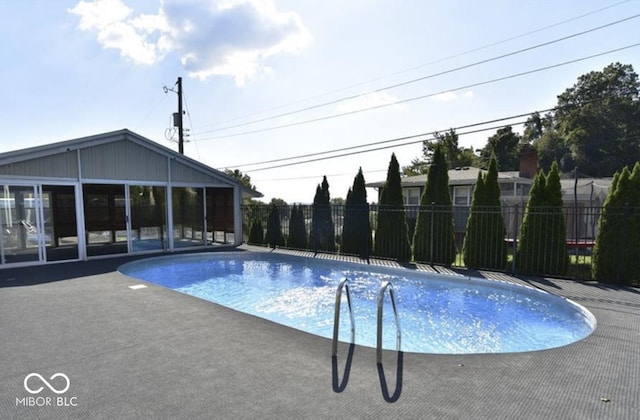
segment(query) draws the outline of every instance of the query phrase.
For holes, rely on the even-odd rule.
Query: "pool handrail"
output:
[[[337,356],[339,329],[339,324],[341,304],[342,291],[344,288],[346,295],[348,308],[350,316],[351,326],[351,343],[355,343],[355,328],[354,317],[352,308],[350,292],[348,284],[348,279],[344,278],[339,284],[337,288],[335,301],[334,322],[333,337],[332,352],[332,356]]]
[[[387,291],[388,289],[396,324],[396,348],[399,353],[401,350],[401,333],[398,314],[394,294],[393,287],[389,281],[383,282],[379,292],[377,303],[377,353],[376,351],[377,359],[377,364],[382,364],[382,335],[383,301],[386,289]]]

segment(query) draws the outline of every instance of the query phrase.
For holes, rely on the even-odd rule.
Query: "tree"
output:
[[[497,160],[492,156],[489,165],[489,169],[486,175],[479,173],[475,188],[470,214],[467,220],[466,233],[463,246],[463,256],[465,264],[468,268],[504,269],[507,261],[507,248],[504,240],[506,233],[500,200],[501,192],[498,180]]]
[[[369,207],[367,199],[364,176],[361,167],[353,180],[353,186],[348,190],[345,209],[342,236],[341,249],[341,253],[358,255],[362,258],[367,258],[371,250],[372,242],[370,221],[369,216]]]
[[[413,252],[415,261],[427,261],[431,263],[449,265],[455,260],[456,253],[453,210],[449,189],[448,168],[442,147],[437,146],[434,151],[432,162],[429,168],[425,189],[421,198],[420,210],[413,237]]]
[[[640,105],[639,98],[640,84],[632,66],[614,63],[607,66],[601,71],[593,71],[579,77],[577,83],[558,96],[557,110],[554,117],[556,128],[570,150],[574,161],[582,173],[596,177],[610,176],[615,172],[640,160]]]
[[[402,193],[401,181],[398,162],[394,153],[392,154],[388,169],[386,182],[382,189],[380,196],[380,201],[378,207],[374,246],[374,254],[381,257],[395,258],[400,261],[408,261],[411,256],[411,252],[408,234],[408,229]]]
[[[458,139],[458,135],[453,128],[443,134],[436,132],[434,134],[435,141],[429,140],[424,141],[422,147],[423,154],[421,158],[416,158],[411,161],[411,165],[403,167],[403,174],[407,176],[426,174],[428,166],[431,162],[436,148],[441,147],[446,159],[448,169],[471,166],[478,167],[482,161],[474,154],[473,148],[465,148],[459,147]]]
[[[547,176],[541,170],[537,173],[534,179],[521,228],[516,256],[516,264],[520,272],[538,275],[544,274],[557,275],[564,275],[568,269],[569,259],[566,242],[566,226],[562,208],[563,204],[558,165],[554,162]]]
[[[304,249],[307,245],[307,237],[305,221],[303,210],[301,205],[294,204],[291,210],[289,225],[289,234],[287,242],[287,245],[292,248]]]
[[[260,245],[264,244],[264,233],[262,224],[259,218],[254,218],[251,224],[251,226],[248,241],[249,244],[253,244]]]
[[[335,245],[335,236],[334,225],[331,212],[329,186],[325,175],[321,184],[317,186],[316,193],[314,198],[313,207],[312,224],[310,236],[310,245],[312,249],[333,252],[336,250]]]
[[[285,242],[284,237],[281,230],[281,225],[279,209],[275,204],[271,204],[267,222],[267,228],[265,238],[266,243],[275,249],[278,246],[284,246]]]
[[[615,174],[598,223],[598,232],[592,258],[592,277],[598,281],[623,285],[640,284],[640,235],[640,163],[636,162],[632,173],[627,166]]]
[[[487,143],[480,153],[481,157],[484,162],[489,162],[492,156],[496,157],[499,168],[503,171],[514,171],[518,170],[519,164],[519,152],[522,141],[522,137],[517,133],[513,132],[511,126],[507,126],[497,130],[496,134],[489,137]]]
[[[249,175],[245,174],[243,174],[240,170],[236,169],[232,170],[230,169],[225,169],[224,171],[226,175],[230,176],[238,180],[242,183],[242,185],[249,189],[254,190],[255,190],[255,186],[251,184],[251,179]]]

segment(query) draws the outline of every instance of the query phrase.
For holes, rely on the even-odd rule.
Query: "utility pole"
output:
[[[184,139],[183,118],[184,110],[183,112],[182,89],[182,78],[179,76],[176,83],[177,87],[177,91],[172,88],[168,88],[166,85],[162,87],[166,95],[169,91],[177,93],[178,99],[178,112],[173,112],[173,127],[176,127],[178,132],[178,139],[179,153],[184,155]],[[174,137],[175,131],[171,129],[167,129],[165,132],[165,136],[167,140],[173,142],[175,141]]]
[[[177,83],[178,109],[177,117],[174,122],[174,126],[177,122],[178,134],[178,139],[179,153],[184,155],[184,145],[183,122],[182,95],[182,78],[178,76]]]

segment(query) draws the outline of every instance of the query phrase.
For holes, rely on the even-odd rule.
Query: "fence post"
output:
[[[435,202],[431,202],[431,221],[430,232],[431,230],[430,237],[430,264],[432,264],[433,266],[434,260],[434,208]]]
[[[627,244],[628,228],[630,212],[630,207],[629,203],[625,203],[623,213],[624,214],[623,221],[623,226],[624,226],[621,244],[620,248],[622,253],[620,268],[616,282],[618,284],[623,284],[624,279],[625,275],[626,251]]]
[[[519,222],[518,224],[519,216],[519,206],[517,203],[515,206],[514,229],[514,235],[512,249],[513,247],[512,269],[512,273],[516,272],[517,245],[519,228]]]

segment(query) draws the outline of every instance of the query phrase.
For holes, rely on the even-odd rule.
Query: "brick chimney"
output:
[[[535,148],[528,144],[526,144],[521,147],[520,153],[519,172],[520,177],[532,179],[535,175],[537,171],[537,152]]]

